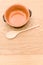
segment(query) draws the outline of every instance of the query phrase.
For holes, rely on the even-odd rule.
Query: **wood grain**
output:
[[[0,64],[3,65],[43,65],[43,55],[28,55],[30,56],[26,55],[20,55],[22,56],[18,55],[14,55],[6,56],[1,55],[0,58]]]

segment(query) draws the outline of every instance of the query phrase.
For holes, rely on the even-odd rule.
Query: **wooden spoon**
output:
[[[18,31],[10,31],[6,33],[6,38],[11,39],[16,37],[19,33],[29,30],[33,29],[37,27],[39,27],[39,25],[34,25],[36,26],[33,26],[24,30]]]

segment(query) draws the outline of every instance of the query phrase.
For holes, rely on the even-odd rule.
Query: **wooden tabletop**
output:
[[[26,54],[28,55],[33,54],[31,55],[36,54],[34,55],[39,54],[43,54],[43,0],[0,0],[0,55],[26,55]],[[38,25],[37,24],[40,26],[31,30],[29,30],[25,32],[19,34],[16,38],[12,39],[7,39],[5,35],[7,31],[14,30],[15,30],[15,29],[6,24],[3,20],[3,15],[7,8],[11,6],[12,5],[15,4],[21,4],[25,6],[31,10],[32,12],[32,17],[30,19],[30,24],[33,24],[30,26],[34,25]]]
[[[41,55],[28,55],[30,56],[26,55],[27,56],[23,55],[19,56],[21,55],[15,55],[5,56],[1,55],[0,58],[0,65],[43,65],[43,55],[39,56]]]

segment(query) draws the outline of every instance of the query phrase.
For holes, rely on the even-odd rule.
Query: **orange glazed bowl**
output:
[[[20,27],[24,26],[27,22],[29,22],[31,15],[31,11],[24,6],[22,5],[13,5],[7,9],[3,16],[4,21],[8,24],[13,27]]]

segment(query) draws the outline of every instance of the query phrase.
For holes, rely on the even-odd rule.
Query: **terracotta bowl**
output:
[[[10,7],[6,10],[6,11],[3,16],[4,21],[8,24],[13,27],[20,27],[24,26],[27,22],[29,22],[31,15],[31,11],[22,5],[14,5]]]

